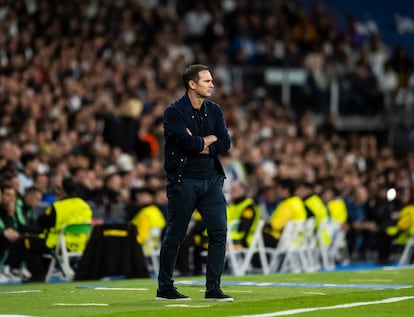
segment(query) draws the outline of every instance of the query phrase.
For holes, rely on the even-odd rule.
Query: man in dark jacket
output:
[[[218,155],[227,152],[230,147],[230,139],[220,106],[208,99],[211,95],[214,87],[213,78],[207,66],[197,64],[189,66],[183,73],[183,81],[186,91],[185,95],[168,106],[164,114],[165,160],[165,168],[167,175],[168,217],[166,230],[160,253],[160,267],[158,281],[157,299],[184,300],[189,300],[189,297],[181,294],[175,289],[172,278],[180,245],[184,239],[193,212],[196,208],[202,216],[209,236],[208,259],[206,273],[206,291],[205,296],[206,300],[233,301],[231,297],[223,293],[220,288],[221,276],[223,272],[226,247],[227,221],[225,199],[222,188],[225,175]]]

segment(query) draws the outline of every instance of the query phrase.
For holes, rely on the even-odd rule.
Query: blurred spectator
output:
[[[24,153],[21,157],[21,163],[22,167],[18,174],[19,184],[19,193],[24,195],[25,189],[33,185],[34,181],[34,177],[37,170],[39,161],[36,155],[32,153]]]
[[[39,227],[37,223],[37,219],[41,211],[40,206],[41,208],[42,192],[39,188],[33,186],[26,188],[25,192],[23,196],[22,204],[16,205],[16,213],[19,215],[23,215],[21,222],[23,227],[22,230],[26,233],[39,233],[43,230]]]
[[[255,199],[261,211],[262,218],[267,221],[279,202],[282,200],[282,195],[281,197],[280,190],[281,186],[279,185],[279,181],[276,181],[276,185],[274,182],[265,185],[258,189]]]
[[[301,1],[198,1],[191,3],[184,1],[101,1],[86,5],[80,0],[67,3],[44,1],[30,2],[8,1],[3,5],[5,17],[0,20],[1,41],[0,54],[0,159],[1,178],[12,181],[21,195],[25,187],[34,185],[44,190],[44,174],[48,177],[48,187],[42,198],[45,206],[55,201],[63,178],[72,175],[83,188],[79,194],[95,205],[94,214],[105,219],[104,210],[111,210],[111,203],[121,208],[131,200],[128,194],[132,188],[155,186],[149,174],[162,174],[163,142],[162,115],[166,102],[183,93],[178,72],[191,62],[203,62],[214,67],[217,75],[216,98],[221,103],[233,142],[230,157],[222,157],[228,175],[224,188],[228,196],[233,179],[241,179],[248,184],[250,196],[255,196],[273,210],[275,194],[265,188],[271,188],[274,178],[314,182],[316,189],[320,188],[320,179],[334,177],[341,196],[349,198],[354,188],[363,185],[367,186],[388,167],[400,171],[396,177],[397,189],[410,187],[414,180],[414,168],[409,142],[402,136],[411,133],[413,123],[411,114],[413,77],[412,58],[404,47],[392,47],[377,30],[363,30],[357,17],[349,17],[346,30],[342,31],[322,1],[316,1],[308,12]],[[309,79],[304,87],[294,84],[289,88],[265,84],[263,76],[267,67],[302,69]],[[392,112],[384,117],[383,124],[368,137],[359,131],[347,131],[342,115],[364,115],[369,124],[373,115],[381,114],[384,101]],[[339,115],[331,108],[326,124],[320,125],[320,115],[327,115],[329,102],[336,98],[329,93],[336,83],[339,89]],[[7,176],[23,166],[27,152],[39,160],[38,167],[25,172],[19,170],[21,179]],[[120,184],[108,190],[104,182],[113,171],[121,175]],[[401,151],[390,152],[379,148],[392,144]],[[403,123],[397,120],[400,107],[403,113]],[[369,200],[376,193],[370,191]]]
[[[211,12],[206,8],[206,3],[200,0],[196,0],[193,5],[192,9],[186,12],[184,16],[184,21],[186,28],[187,32],[187,36],[186,41],[191,42],[197,40],[201,40],[209,23],[211,22],[212,18]]]
[[[347,202],[348,216],[348,221],[350,228],[347,235],[347,242],[351,256],[355,260],[360,259],[365,256],[366,247],[367,247],[368,234],[374,232],[378,232],[378,225],[372,220],[368,220],[367,216],[368,202],[369,198],[367,188],[363,184],[354,189],[352,197],[348,198]]]
[[[407,87],[409,75],[412,68],[413,63],[407,51],[404,47],[400,46],[396,46],[393,51],[389,61],[396,72],[398,79],[398,87]]]
[[[21,214],[17,216],[15,203],[16,199],[16,193],[14,188],[9,182],[3,181],[0,185],[1,194],[0,209],[0,274],[2,275],[2,279],[7,280],[15,280],[20,277],[14,275],[14,270],[19,270],[22,263],[23,255],[18,249],[17,242],[22,233],[22,224],[19,220],[23,220]]]
[[[119,173],[115,171],[115,172],[110,173],[105,177],[103,187],[99,191],[99,205],[103,211],[100,212],[96,211],[95,213],[96,217],[93,218],[99,218],[105,223],[123,223],[125,218],[124,211],[124,207],[126,202],[122,193],[122,179]]]

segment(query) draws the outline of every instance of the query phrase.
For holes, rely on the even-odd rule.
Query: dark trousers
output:
[[[32,281],[44,281],[50,260],[42,256],[45,254],[50,254],[51,250],[46,245],[46,239],[33,236],[25,236],[18,240],[20,250],[23,250],[24,257],[23,258],[27,265],[28,270],[32,273]]]
[[[195,243],[196,235],[201,240],[202,238],[201,232],[198,236],[191,232],[186,235],[186,236],[183,242],[180,246],[176,266],[182,275],[202,275],[202,267],[203,261],[202,252],[206,250],[202,246],[201,241],[199,244]],[[192,262],[193,266],[191,268],[190,263]],[[189,251],[192,247],[192,252]]]
[[[222,188],[224,176],[218,175],[209,179],[183,179],[179,182],[172,182],[167,184],[168,208],[167,226],[160,253],[160,268],[158,278],[159,287],[161,290],[173,287],[173,274],[180,245],[186,236],[187,228],[194,210],[197,209],[201,214],[205,224],[209,238],[208,255],[206,273],[206,289],[220,287],[221,279],[221,275],[223,274],[226,248],[227,222],[226,204]]]

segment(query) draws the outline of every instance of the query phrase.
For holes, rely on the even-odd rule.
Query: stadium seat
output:
[[[334,270],[337,262],[347,263],[349,261],[349,257],[347,244],[345,236],[345,232],[341,229],[341,225],[337,222],[332,220],[326,220],[320,223],[317,233],[317,239],[322,263],[322,267],[326,270]]]
[[[317,236],[315,231],[316,229],[316,217],[311,217],[305,220],[304,233],[304,243],[301,247],[303,251],[306,256],[306,260],[307,264],[303,271],[310,272],[314,272],[319,270],[321,266],[320,255]]]
[[[262,236],[262,231],[264,224],[264,220],[259,220],[252,240],[249,247],[242,247],[234,244],[230,236],[233,227],[239,223],[237,221],[230,223],[228,228],[227,249],[227,258],[234,275],[239,276],[245,275],[248,271],[252,269],[252,262],[253,256],[257,253],[259,257],[261,270],[263,274],[269,274],[269,269],[266,257],[266,253],[264,244]]]
[[[266,252],[270,257],[269,268],[270,272],[301,272],[305,270],[308,264],[306,253],[306,245],[304,237],[305,231],[305,221],[298,221],[290,220],[285,226],[277,246],[276,248],[266,248]]]
[[[80,259],[86,246],[86,244],[92,230],[92,223],[80,223],[76,224],[71,224],[66,226],[61,229],[56,247],[49,254],[45,256],[51,259],[45,279],[47,283],[57,271],[60,275],[60,277],[67,281],[73,280],[75,273],[73,262]],[[68,242],[67,237],[72,237]],[[76,237],[81,238],[77,241]],[[69,251],[71,250],[77,250],[75,251]]]
[[[158,274],[159,268],[159,259],[161,244],[161,240],[162,228],[152,228],[150,232],[150,236],[142,246],[143,252],[147,262],[148,270],[154,274]]]
[[[401,265],[411,264],[414,254],[414,234],[411,234],[411,235],[406,243],[403,251],[400,257],[398,264]]]

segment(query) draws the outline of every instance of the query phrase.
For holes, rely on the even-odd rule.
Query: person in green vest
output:
[[[4,278],[11,280],[18,277],[12,275],[12,270],[20,264],[22,256],[17,247],[17,242],[21,235],[22,226],[18,219],[16,212],[16,192],[12,184],[5,180],[0,186],[1,197],[0,208],[0,272]]]
[[[35,236],[31,235],[22,237],[21,242],[21,246],[25,252],[25,261],[29,270],[32,274],[31,281],[43,281],[46,273],[46,268],[42,260],[42,254],[49,253],[56,245],[58,241],[60,230],[69,224],[84,223],[92,223],[92,209],[85,200],[76,195],[77,183],[70,177],[63,178],[61,191],[57,200],[48,207],[43,213],[38,216],[37,223],[44,231],[40,234]],[[88,240],[87,235],[65,237],[67,244],[70,251],[83,251]]]
[[[16,200],[16,212],[23,226],[23,231],[26,233],[32,233],[36,234],[42,232],[42,230],[37,223],[37,218],[40,211],[42,200],[42,191],[38,188],[34,186],[29,186],[31,187],[26,188],[21,200]]]

